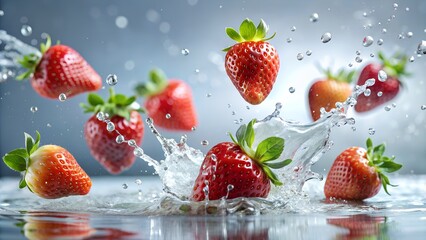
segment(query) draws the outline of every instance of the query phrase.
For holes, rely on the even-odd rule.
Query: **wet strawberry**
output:
[[[23,67],[28,69],[27,72],[17,77],[18,80],[22,80],[31,77],[31,85],[37,93],[44,97],[57,100],[60,94],[65,94],[68,98],[84,92],[95,91],[101,88],[102,80],[95,70],[90,66],[80,54],[70,47],[63,45],[56,45],[51,47],[51,41],[49,37],[46,43],[41,45],[42,57],[32,54],[24,57],[20,62]]]
[[[132,104],[136,101],[136,97],[127,97],[121,94],[115,94],[111,87],[109,100],[106,102],[98,95],[91,93],[88,97],[89,105],[81,104],[86,112],[94,112],[95,114],[88,120],[84,126],[84,135],[88,146],[93,157],[108,171],[113,174],[118,174],[132,166],[135,160],[134,149],[135,148],[124,142],[117,143],[117,133],[114,131],[117,130],[130,141],[133,139],[135,146],[142,143],[144,128],[142,118],[139,112],[143,110],[139,108],[133,108]],[[110,127],[108,128],[106,123],[102,121],[104,112],[110,117]],[[102,112],[102,116],[98,116],[99,112]]]
[[[271,168],[278,169],[288,165],[291,161],[290,159],[282,160],[277,160],[280,156],[284,149],[284,139],[276,137],[271,137],[266,139],[259,143],[256,150],[252,149],[254,138],[254,132],[253,125],[256,120],[252,120],[247,126],[245,124],[240,127],[237,132],[237,141],[231,136],[234,142],[222,142],[213,147],[207,154],[202,164],[199,175],[195,181],[192,199],[195,201],[203,201],[207,196],[209,200],[216,200],[225,197],[229,199],[240,197],[267,197],[271,188],[270,182],[278,186],[283,185],[271,170]]]
[[[238,32],[232,28],[227,28],[226,32],[230,38],[238,42],[238,43],[224,50],[227,52],[225,59],[225,68],[228,76],[243,98],[249,103],[254,105],[259,104],[264,101],[271,91],[276,80],[280,66],[280,62],[278,54],[275,48],[270,44],[267,41],[274,37],[275,33],[271,38],[265,38],[268,30],[266,23],[262,19],[256,29],[254,24],[250,19],[246,19],[242,23]]]
[[[390,158],[382,156],[385,150],[385,145],[383,144],[373,147],[371,139],[367,139],[367,150],[359,147],[352,147],[347,149],[336,158],[328,174],[324,188],[324,192],[327,199],[332,198],[348,200],[362,200],[373,197],[380,191],[381,184],[388,195],[387,185],[394,186],[390,183],[388,178],[385,174],[385,172],[389,173],[394,172],[400,169],[402,165],[394,162],[394,158]]]
[[[92,185],[90,178],[80,166],[72,155],[65,149],[59,146],[53,145],[46,145],[39,147],[40,136],[37,131],[37,137],[35,141],[30,135],[26,134],[26,149],[22,148],[16,149],[10,152],[3,157],[5,164],[13,170],[23,173],[23,177],[20,182],[19,187],[22,188],[28,187],[31,192],[43,198],[51,199],[64,197],[72,195],[85,195],[89,192]]]

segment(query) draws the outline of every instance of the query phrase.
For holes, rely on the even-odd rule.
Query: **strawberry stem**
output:
[[[165,74],[161,69],[154,69],[149,72],[149,78],[148,82],[144,83],[138,84],[135,88],[136,95],[143,97],[147,97],[156,95],[164,91],[168,84],[167,76]]]
[[[355,70],[349,71],[347,71],[343,68],[339,69],[337,73],[333,73],[330,68],[325,69],[323,68],[318,64],[317,63],[317,67],[319,70],[321,72],[326,76],[328,80],[334,80],[340,82],[345,82],[350,84],[353,80],[355,74]]]

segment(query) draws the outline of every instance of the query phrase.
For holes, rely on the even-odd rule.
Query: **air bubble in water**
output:
[[[384,39],[378,39],[377,43],[378,45],[382,45],[384,41],[382,40]]]
[[[58,101],[64,102],[67,98],[66,94],[65,93],[61,93],[58,98],[60,100]]]
[[[374,135],[375,133],[375,129],[373,128],[369,128],[368,131],[369,136],[370,135]]]
[[[332,37],[331,33],[328,32],[324,33],[321,37],[321,41],[324,43],[328,43],[332,38]]]
[[[364,47],[368,47],[372,45],[374,41],[373,37],[369,36],[365,36],[367,37],[364,37],[363,42],[364,43],[362,43]]]
[[[128,187],[129,186],[125,183],[123,183],[122,186],[123,189],[127,189]]]
[[[359,56],[358,55],[355,59],[355,60],[357,63],[361,63],[363,59]]]
[[[298,53],[297,56],[297,60],[299,60],[299,61],[303,60],[304,56],[302,53]]]
[[[189,50],[187,49],[182,49],[181,52],[181,54],[185,56],[189,55]]]
[[[34,113],[38,111],[38,108],[35,106],[31,106],[30,109],[31,112]]]
[[[381,70],[378,72],[378,80],[382,82],[386,81],[388,76],[387,77],[387,73],[385,71]]]
[[[383,94],[383,92],[379,91],[377,94],[378,97],[381,97]]]
[[[312,55],[312,51],[311,50],[307,50],[306,53],[307,56],[311,56]]]
[[[420,54],[426,54],[426,41],[422,40],[421,43],[420,42],[417,49],[417,53]]]
[[[111,132],[115,130],[115,126],[113,122],[108,122],[107,125],[107,129],[110,133]]]
[[[201,145],[205,146],[209,145],[209,142],[206,140],[202,140],[201,143]]]
[[[313,22],[317,22],[319,18],[319,17],[318,13],[312,13],[310,17],[310,21]]]
[[[168,113],[165,115],[166,119],[170,119],[171,118],[171,114]]]
[[[294,87],[290,87],[289,90],[290,93],[294,93],[295,92],[295,88]]]
[[[291,29],[292,32],[296,31],[296,27],[294,26],[292,26]]]
[[[421,108],[421,110],[426,110],[426,105],[422,105]]]
[[[125,140],[124,136],[123,135],[119,135],[117,136],[115,142],[116,140],[116,143],[120,144],[124,142]]]
[[[118,81],[118,77],[114,74],[109,74],[106,79],[106,83],[110,86],[112,86],[116,85]]]
[[[30,36],[32,33],[32,27],[28,25],[23,25],[21,28],[21,34],[24,36]]]

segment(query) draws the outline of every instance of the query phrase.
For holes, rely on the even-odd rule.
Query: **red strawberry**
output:
[[[23,67],[28,69],[27,72],[17,77],[18,80],[22,80],[31,76],[31,84],[35,91],[42,96],[47,98],[58,99],[59,95],[63,93],[68,97],[71,97],[80,93],[97,90],[101,88],[102,82],[101,78],[97,73],[84,59],[80,54],[70,47],[63,45],[56,45],[51,47],[51,41],[48,37],[46,44],[42,43],[41,46],[42,57],[32,54],[24,57],[20,62]]]
[[[267,42],[269,40],[275,36],[275,33],[272,37],[265,39],[268,27],[262,19],[256,29],[253,22],[249,19],[245,19],[240,26],[239,33],[232,28],[226,28],[226,34],[231,38],[239,43],[223,50],[227,52],[225,59],[225,69],[230,79],[241,95],[247,102],[254,105],[259,104],[269,95],[276,80],[280,64],[279,56],[275,48]]]
[[[394,158],[389,158],[381,155],[385,152],[385,147],[384,143],[373,148],[373,145],[371,139],[367,139],[367,150],[359,147],[352,147],[347,149],[338,156],[334,162],[329,172],[325,183],[324,190],[326,198],[334,198],[348,200],[363,200],[374,196],[379,192],[381,185],[383,186],[385,191],[389,194],[387,190],[387,185],[396,186],[389,183],[388,177],[383,173],[386,172],[390,173],[400,169],[402,165],[394,162]]]
[[[375,84],[368,88],[372,91],[368,97],[362,94],[358,97],[355,109],[358,112],[364,112],[369,111],[391,100],[396,97],[399,91],[401,83],[399,79],[402,76],[408,76],[409,74],[405,71],[405,67],[407,60],[407,56],[397,56],[392,59],[393,61],[386,59],[385,58],[382,53],[377,53],[382,63],[371,63],[365,66],[361,72],[358,80],[357,85],[363,85],[369,79],[375,79]],[[382,76],[387,76],[387,78],[378,77],[380,72]]]
[[[205,199],[206,190],[208,190],[208,200],[216,200],[225,197],[229,199],[240,197],[261,197],[266,198],[270,190],[270,180],[275,185],[280,186],[282,184],[270,168],[278,169],[287,165],[292,161],[289,159],[270,162],[279,158],[284,148],[284,139],[276,137],[271,137],[264,140],[258,145],[256,151],[252,149],[254,138],[254,132],[253,125],[256,120],[252,120],[248,125],[242,125],[237,132],[237,141],[231,136],[234,143],[228,142],[222,142],[213,147],[207,154],[202,164],[202,167],[194,185],[192,197],[194,201],[201,201]]]
[[[197,124],[197,119],[192,97],[191,88],[184,82],[180,80],[171,80],[167,81],[165,74],[159,69],[155,69],[150,72],[150,80],[145,84],[141,84],[136,87],[137,94],[147,98],[144,105],[149,117],[153,119],[156,125],[171,130],[176,130],[191,131]]]
[[[142,118],[139,112],[143,110],[139,108],[136,109],[131,106],[135,101],[136,97],[132,97],[128,98],[124,95],[120,94],[115,94],[112,88],[110,88],[110,99],[106,102],[98,95],[93,93],[89,94],[88,99],[90,106],[84,104],[80,105],[85,109],[85,112],[92,112],[96,113],[86,123],[84,127],[84,133],[87,144],[93,157],[103,165],[106,170],[113,174],[118,174],[132,166],[135,160],[134,150],[134,146],[142,144],[144,128]],[[131,142],[126,143],[117,139],[118,135],[114,130],[118,130],[128,140],[134,140],[135,145],[131,146]],[[111,128],[107,129],[107,124],[104,120],[104,113],[108,114]]]
[[[10,152],[3,157],[5,164],[13,170],[23,173],[23,177],[20,182],[19,187],[22,188],[28,187],[30,191],[43,198],[51,199],[64,197],[72,195],[85,195],[89,192],[92,185],[90,178],[78,164],[74,157],[65,149],[59,146],[53,145],[46,145],[39,147],[40,135],[37,131],[37,137],[35,141],[31,136],[25,133],[26,141],[26,148],[19,148]]]
[[[336,76],[332,75],[330,70],[325,71],[326,75],[325,79],[318,80],[314,82],[311,86],[309,90],[308,97],[311,114],[314,121],[320,118],[321,113],[319,109],[323,108],[328,111],[335,107],[336,102],[343,102],[351,95],[352,91],[351,86],[349,85],[355,72],[351,71],[347,73],[342,69]]]
[[[371,216],[363,214],[358,215],[348,216],[327,219],[327,223],[336,226],[347,229],[349,232],[342,234],[337,235],[336,239],[348,239],[346,240],[355,239],[388,239],[387,228],[385,227],[386,221],[386,217],[376,216]]]

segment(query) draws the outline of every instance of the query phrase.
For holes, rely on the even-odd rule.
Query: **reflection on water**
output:
[[[382,216],[372,216],[364,214],[359,214],[361,215],[356,215],[340,217],[336,217],[327,219],[327,223],[348,230],[344,233],[340,233],[336,235],[336,239],[384,239],[389,239],[387,232],[388,228],[387,223],[387,218]]]

